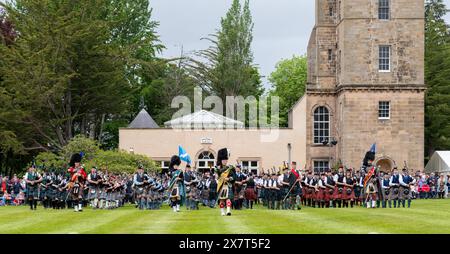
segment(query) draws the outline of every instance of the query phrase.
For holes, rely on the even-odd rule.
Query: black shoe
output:
[[[228,213],[225,215],[230,216],[231,216],[231,213]]]

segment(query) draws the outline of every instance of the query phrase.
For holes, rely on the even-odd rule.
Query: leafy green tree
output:
[[[264,91],[260,81],[260,76],[257,69],[253,63],[253,55],[251,49],[251,45],[253,38],[252,32],[254,26],[249,6],[249,1],[245,0],[243,7],[239,0],[234,0],[225,17],[221,18],[221,29],[209,38],[207,38],[212,44],[208,49],[197,52],[196,57],[192,59],[190,66],[191,72],[196,81],[207,92],[219,96],[225,102],[226,96],[251,96],[259,97]]]
[[[140,75],[152,69],[152,60],[161,48],[154,30],[158,23],[150,21],[151,11],[148,7],[148,0],[133,0],[129,1],[103,0],[88,1],[52,0],[37,1],[27,0],[18,0],[13,3],[2,4],[7,11],[9,18],[20,35],[11,47],[0,46],[0,53],[3,57],[0,69],[4,76],[3,86],[7,94],[14,94],[14,106],[23,110],[22,124],[31,127],[39,137],[33,141],[38,149],[47,149],[47,143],[59,149],[66,145],[77,133],[98,139],[103,136],[104,125],[109,121],[129,115],[134,94],[141,89]]]
[[[426,11],[425,16],[426,20],[425,31],[425,81],[427,85],[426,100],[426,113],[425,118],[426,132],[426,155],[431,156],[435,150],[446,150],[450,149],[450,63],[449,30],[444,18],[447,12],[446,7],[442,0],[428,0],[426,3]]]
[[[304,56],[293,56],[292,58],[283,60],[277,63],[275,71],[271,73],[269,80],[273,85],[269,96],[278,96],[280,100],[280,126],[288,127],[288,115],[289,111],[299,99],[303,96],[306,91],[307,71],[307,58]]]

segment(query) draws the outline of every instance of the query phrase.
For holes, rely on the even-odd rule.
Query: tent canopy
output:
[[[432,156],[425,168],[425,171],[430,173],[433,172],[450,172],[450,151],[436,151]]]

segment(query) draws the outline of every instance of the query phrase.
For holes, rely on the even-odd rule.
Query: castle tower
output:
[[[424,0],[316,0],[316,24],[312,32],[308,48],[308,70],[306,126],[307,132],[306,147],[306,156],[309,164],[317,169],[325,167],[328,162],[332,166],[339,161],[348,166],[360,167],[364,155],[373,143],[377,143],[377,156],[376,163],[386,171],[391,170],[396,163],[400,168],[406,160],[410,169],[423,169],[424,145]],[[338,142],[336,146],[323,145],[321,141],[334,139]]]

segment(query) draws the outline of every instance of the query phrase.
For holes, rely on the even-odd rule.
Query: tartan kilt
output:
[[[373,193],[369,194],[367,194],[365,195],[369,198],[367,200],[377,201],[378,199],[378,193]]]
[[[334,190],[333,197],[333,199],[338,200],[340,200],[344,198],[344,189],[345,188],[336,186]]]
[[[40,188],[39,191],[39,198],[43,200],[47,197],[47,194],[48,190],[44,188]]]
[[[399,189],[401,188],[392,187],[391,189],[390,187],[389,200],[391,200],[398,199],[399,197],[400,190]]]
[[[362,188],[358,186],[354,188],[355,198],[355,200],[362,200]]]
[[[399,199],[411,199],[412,197],[412,193],[409,187],[405,187],[401,186],[400,188],[399,186]]]
[[[78,184],[79,185],[75,184],[70,190],[70,195],[72,199],[72,200],[76,200],[84,198],[83,197],[83,190],[82,186]]]
[[[343,192],[343,199],[346,200],[355,200],[355,194],[353,188],[350,188],[345,186]]]
[[[228,186],[224,184],[221,189],[220,189],[218,193],[219,197],[219,200],[223,200],[232,199],[234,198],[234,194],[231,186]]]
[[[319,189],[316,193],[316,195],[315,199],[319,201],[324,201],[325,199],[325,197],[326,189],[320,188]]]
[[[99,198],[102,199],[106,199],[107,197],[107,193],[105,189],[100,189],[99,192]]]
[[[245,193],[245,198],[246,200],[255,201],[256,199],[256,193],[254,188],[246,188]]]
[[[27,186],[26,195],[27,193],[27,199],[33,198],[34,199],[38,199],[39,197],[39,188],[36,186]]]
[[[329,202],[327,201],[333,200],[334,189],[328,188],[328,187],[323,191],[324,195],[323,193],[324,197],[324,201]]]
[[[88,197],[89,201],[90,200],[98,198],[99,194],[99,189],[95,187],[91,187],[93,188],[89,188]]]
[[[304,198],[307,199],[313,199],[315,195],[314,193],[314,189],[309,187],[306,187],[305,185],[304,190],[305,190],[304,194]]]

